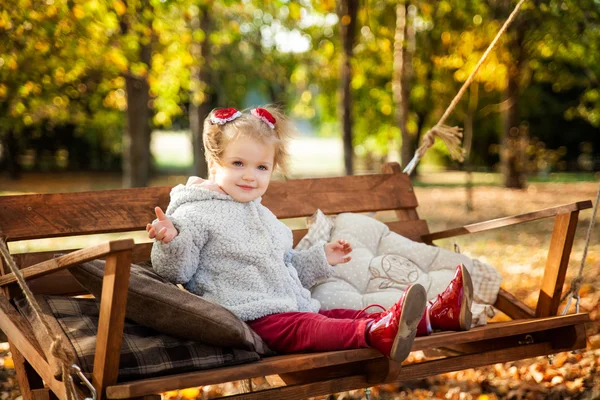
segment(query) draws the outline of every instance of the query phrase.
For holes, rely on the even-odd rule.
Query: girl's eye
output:
[[[243,165],[241,161],[234,161],[232,164],[232,165],[237,166],[241,166]]]
[[[261,170],[264,171],[268,171],[268,167],[263,165],[262,165],[258,167],[260,171]]]

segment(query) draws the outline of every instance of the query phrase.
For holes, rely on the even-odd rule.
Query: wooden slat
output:
[[[19,313],[14,308],[3,294],[0,293],[0,330],[4,331],[8,337],[12,345],[14,345],[27,360],[37,373],[41,376],[44,381],[54,392],[60,399],[66,399],[65,387],[61,382],[55,379],[51,368],[44,357],[42,352],[29,325]]]
[[[107,387],[107,398],[120,399],[138,396],[181,388],[221,383],[253,377],[307,370],[356,362],[363,362],[383,357],[374,349],[359,349],[334,352],[278,356],[264,359],[255,363],[237,366],[130,382]],[[444,332],[425,337],[416,338],[412,350],[415,351],[433,347],[440,347],[457,344],[517,335],[524,335],[528,333],[560,328],[578,324],[583,324],[589,321],[589,314],[576,314],[557,317],[538,319],[520,320],[489,324],[482,327],[478,327],[466,332]]]
[[[423,349],[427,357],[437,358],[442,357],[451,357],[511,348],[531,343],[551,342],[554,336],[559,335],[565,346],[570,346],[574,343],[576,338],[571,335],[573,326],[568,326],[545,331],[531,332],[526,335],[517,335],[490,339],[473,342]],[[337,366],[320,368],[279,375],[287,385],[296,384],[305,384],[313,382],[363,373],[365,362],[359,362]],[[377,368],[368,368],[369,382],[374,383],[386,381],[397,376],[399,372],[397,363],[381,363],[379,359],[372,364],[377,364]],[[526,340],[531,337],[533,341]]]
[[[144,229],[146,224],[155,218],[154,207],[158,205],[164,207],[168,206],[170,187],[156,187],[71,193],[47,194],[36,194],[0,197],[0,226],[8,240],[12,241],[107,232],[119,232]]]
[[[521,319],[511,321],[492,323],[486,325],[473,328],[465,332],[445,332],[435,333],[429,336],[421,337],[416,338],[411,351],[423,350],[429,348],[449,346],[455,344],[465,343],[517,335],[524,335],[528,333],[554,329],[570,325],[583,324],[590,321],[589,314],[585,313],[575,314],[542,318]]]
[[[35,389],[31,391],[31,396],[32,400],[50,400],[51,398],[51,393],[49,389],[47,388],[43,388],[39,389]]]
[[[263,199],[263,204],[268,208],[279,218],[291,218],[312,215],[318,207],[326,214],[336,214],[344,212],[361,212],[408,208],[415,208],[418,204],[408,177],[403,174],[381,174],[377,175],[350,176],[333,178],[297,179],[284,182],[272,182]]]
[[[545,342],[550,341],[557,347],[564,346],[569,347],[574,345],[577,340],[579,340],[578,336],[572,328],[575,326],[586,326],[583,324],[578,325],[554,328],[535,332],[485,340],[475,342],[463,343],[456,345],[449,345],[438,348],[441,352],[450,351],[452,355],[461,355],[478,353],[512,347],[517,347],[524,344]],[[444,354],[438,353],[437,357]]]
[[[585,347],[585,334],[583,326],[572,327],[577,330],[579,340],[571,346],[556,346],[548,342],[525,345],[513,348],[447,358],[406,365],[399,369],[397,378],[379,382],[373,382],[364,374],[319,381],[303,385],[282,387],[258,392],[242,394],[224,397],[224,399],[235,400],[249,400],[268,399],[287,400],[311,397],[332,393],[369,387],[376,384],[411,381],[442,373],[456,371],[467,368],[475,368],[487,365],[523,359],[579,348]],[[381,369],[390,364],[388,360],[382,359],[369,361],[366,366],[376,370]]]
[[[424,242],[429,243],[435,240],[459,236],[517,224],[541,219],[591,208],[593,203],[589,200],[578,202],[545,209],[529,213],[507,217],[500,218],[488,221],[466,225],[462,227],[431,233],[423,237]]]
[[[105,264],[98,323],[98,332],[96,338],[96,348],[92,378],[92,383],[97,392],[97,400],[103,400],[105,396],[104,390],[109,385],[116,383],[118,374],[121,347],[125,316],[130,273],[131,251],[123,251],[108,256]]]
[[[8,241],[12,241],[86,234],[143,230],[148,222],[155,218],[154,207],[159,206],[165,209],[169,201],[170,186],[72,193],[19,195],[17,196],[0,196],[0,226]],[[357,212],[407,208],[415,208],[417,204],[409,178],[402,174],[381,174],[332,178],[300,179],[283,182],[272,182],[262,201],[278,218],[288,218],[312,215],[318,207],[327,214],[346,212]]]
[[[362,361],[382,357],[380,353],[372,349],[361,349],[333,352],[285,355],[266,358],[254,363],[195,372],[128,382],[110,386],[106,389],[107,399],[125,399],[180,388],[192,387],[211,384],[215,384],[259,376],[263,376],[295,371],[301,369],[310,369],[330,365],[339,365],[357,361]]]
[[[34,294],[59,295],[73,296],[88,293],[67,270],[57,270],[47,275],[31,279],[27,282],[29,287]],[[76,251],[76,249],[65,250],[38,252],[17,254],[13,255],[15,262],[20,269],[49,260],[53,259],[58,255],[62,255]],[[132,250],[132,262],[137,263],[149,260],[152,246],[151,242],[145,243],[135,244]],[[21,293],[20,288],[15,284],[8,285],[9,293],[9,298],[13,298]]]
[[[64,250],[53,251],[35,252],[14,254],[13,257],[17,266],[21,269],[46,261],[54,258],[58,255],[62,255],[76,251],[81,249],[66,249]],[[135,263],[148,260],[150,259],[150,254],[153,243],[151,242],[147,242],[143,243],[136,243],[132,249],[132,262]],[[33,282],[38,279],[32,279]]]
[[[516,319],[531,318],[535,317],[535,310],[528,306],[513,295],[504,289],[500,288],[494,307],[503,312],[512,319]]]
[[[32,368],[28,361],[25,359],[16,346],[9,342],[9,345],[19,386],[19,388],[24,400],[33,400],[34,396],[33,392],[44,388],[43,380],[41,378]]]
[[[46,275],[56,271],[94,259],[105,256],[110,253],[134,248],[134,243],[132,239],[123,239],[125,240],[112,241],[84,249],[78,250],[64,255],[58,258],[48,260],[21,270],[22,275],[25,279],[29,279]],[[0,276],[0,287],[18,281],[13,273]]]
[[[418,220],[404,221],[395,221],[385,223],[389,227],[390,231],[397,233],[407,238],[417,242],[422,242],[422,236],[429,232],[427,222],[424,220]]]
[[[415,207],[413,208],[404,208],[394,209],[397,219],[400,221],[410,221],[419,220],[419,217]],[[396,162],[387,162],[382,167],[382,173],[387,174],[393,174],[406,176],[408,178],[408,176],[404,175],[402,171],[402,167]],[[404,189],[410,193],[415,193],[411,182],[409,178],[408,182],[411,186]],[[396,195],[398,193],[389,193],[392,195]],[[428,229],[423,234],[429,233]],[[421,241],[421,238],[418,239]]]
[[[536,316],[543,317],[557,314],[563,287],[575,234],[579,212],[575,211],[568,214],[562,214],[556,217],[547,258],[536,310]]]

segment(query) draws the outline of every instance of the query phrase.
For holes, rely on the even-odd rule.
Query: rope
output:
[[[62,374],[62,380],[65,385],[67,400],[74,400],[78,398],[70,372],[71,367],[73,364],[73,355],[68,352],[63,345],[61,336],[53,334],[50,326],[46,320],[42,315],[43,313],[33,294],[27,285],[24,278],[19,269],[16,265],[9,251],[4,238],[0,237],[0,251],[11,271],[15,276],[20,287],[27,301],[30,305],[36,318],[41,322],[47,336],[51,337],[53,341],[50,347],[51,354],[59,360],[61,364]]]
[[[520,0],[504,24],[486,50],[476,66],[450,104],[436,125],[426,132],[422,140],[422,144],[417,150],[412,160],[406,167],[403,172],[410,175],[416,167],[418,162],[433,144],[436,136],[443,140],[447,147],[452,158],[459,161],[463,162],[465,153],[464,149],[460,147],[460,140],[462,137],[462,128],[449,126],[444,124],[449,115],[450,115],[474,79],[478,71],[501,37],[516,17],[521,6],[526,0]]]
[[[578,313],[579,303],[579,294],[581,286],[583,282],[583,271],[586,259],[591,235],[595,221],[598,208],[598,204],[600,199],[600,185],[599,185],[592,216],[588,227],[584,249],[578,274],[575,278],[572,279],[569,290],[562,296],[560,302],[562,302],[570,295],[577,300],[576,307]],[[563,310],[563,314],[567,314],[566,313],[570,305],[571,297]]]

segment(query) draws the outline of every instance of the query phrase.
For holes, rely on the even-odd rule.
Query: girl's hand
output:
[[[337,241],[325,244],[325,251],[327,262],[331,265],[335,265],[348,262],[352,258],[346,255],[353,251],[352,250],[351,245],[344,240],[341,239]]]
[[[169,217],[166,216],[160,207],[156,207],[155,211],[157,218],[157,220],[151,224],[147,224],[146,230],[147,230],[149,238],[158,240],[166,244],[173,240],[178,234],[178,231],[177,231]]]

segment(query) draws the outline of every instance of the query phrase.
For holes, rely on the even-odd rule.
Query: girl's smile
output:
[[[237,186],[241,188],[244,190],[250,191],[251,190],[255,189],[255,188],[251,186],[239,185]]]

